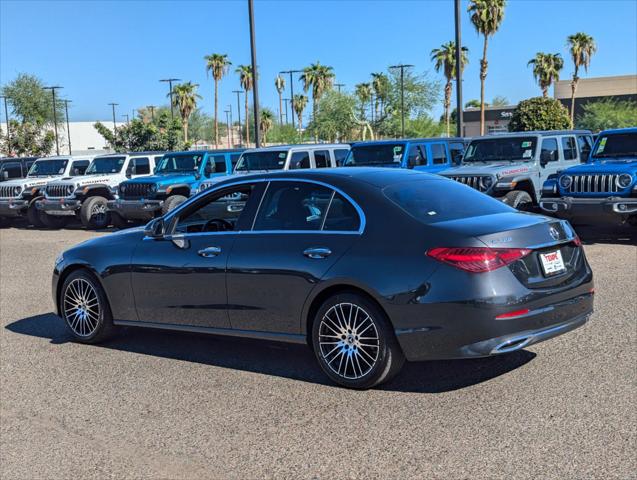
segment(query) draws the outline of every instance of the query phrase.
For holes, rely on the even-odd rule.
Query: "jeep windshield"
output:
[[[68,159],[57,159],[53,160],[39,160],[34,163],[28,173],[28,177],[48,176],[63,175],[65,170],[68,163]]]
[[[287,149],[279,151],[275,151],[247,152],[242,154],[235,168],[235,171],[240,171],[247,172],[255,170],[255,171],[272,170],[279,170],[284,169],[288,153]]]
[[[200,153],[198,154],[183,154],[175,155],[167,154],[162,157],[154,173],[164,174],[169,173],[190,173],[198,171],[204,156],[204,155]]]
[[[592,157],[594,159],[609,158],[620,159],[620,158],[627,161],[634,161],[634,157],[637,156],[637,133],[631,132],[629,133],[621,133],[604,135],[600,137],[595,147]]]
[[[112,157],[107,157],[95,158],[91,163],[87,169],[85,173],[86,175],[97,174],[109,174],[118,173],[122,170],[126,157],[122,156],[114,156]]]
[[[462,159],[463,163],[484,162],[511,161],[529,161],[534,158],[537,142],[537,137],[503,137],[499,138],[478,139],[471,142]]]
[[[396,163],[400,164],[405,149],[405,145],[400,143],[390,143],[386,144],[358,145],[353,146],[343,163],[344,166],[352,167],[357,166],[368,166],[391,165]]]

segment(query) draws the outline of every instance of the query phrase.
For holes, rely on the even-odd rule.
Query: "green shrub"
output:
[[[508,127],[511,132],[542,130],[556,130],[569,129],[571,126],[569,112],[558,100],[549,98],[537,97],[521,101],[514,111]]]

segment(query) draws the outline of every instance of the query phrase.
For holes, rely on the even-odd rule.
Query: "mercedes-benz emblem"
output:
[[[555,227],[551,226],[549,230],[549,233],[554,240],[559,240],[560,238],[560,233]]]

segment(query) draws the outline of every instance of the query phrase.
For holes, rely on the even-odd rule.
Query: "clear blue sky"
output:
[[[50,84],[64,85],[63,96],[72,100],[71,120],[110,119],[109,102],[117,102],[120,115],[147,104],[166,104],[167,87],[157,80],[171,76],[199,83],[203,110],[212,112],[212,81],[206,77],[203,56],[210,53],[227,53],[235,66],[250,62],[247,1],[26,1],[0,0],[0,84],[8,83],[20,72],[34,73]],[[388,65],[400,62],[415,64],[418,72],[428,71],[431,78],[438,78],[429,59],[430,50],[453,38],[453,4],[451,0],[425,1],[275,1],[255,1],[257,51],[260,76],[261,103],[274,108],[278,105],[273,79],[279,70],[303,67],[317,60],[334,68],[338,82],[346,84],[346,90],[369,78],[369,72],[384,71]],[[588,73],[590,77],[637,73],[637,0],[509,0],[502,28],[490,41],[486,99],[502,94],[513,102],[541,93],[525,63],[538,51],[561,52],[566,61],[562,77],[567,78],[573,73],[565,45],[567,34],[583,31],[594,36],[599,46]],[[463,42],[470,49],[470,64],[465,74],[464,100],[479,97],[479,59],[483,44],[466,15],[467,0],[462,2]],[[221,85],[221,107],[237,102],[231,91],[239,87],[234,68]],[[295,92],[302,90],[297,82]]]

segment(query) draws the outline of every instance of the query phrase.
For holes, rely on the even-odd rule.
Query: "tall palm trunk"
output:
[[[578,67],[579,66],[575,65],[575,69],[572,81],[571,82],[571,97],[570,112],[571,128],[574,128],[574,116],[575,98],[578,81],[579,80],[578,73]]]
[[[450,109],[452,90],[452,80],[448,79],[445,86],[444,112],[445,117],[446,121],[446,125],[447,137],[449,137],[450,133]]]
[[[249,123],[250,125],[249,116],[249,111],[248,96],[248,92],[246,89],[245,100],[245,116],[246,122],[245,120],[246,138],[246,146],[249,147],[250,140],[249,131]]]
[[[543,85],[542,90],[543,96],[544,98],[548,98],[548,87],[544,86]]]
[[[483,56],[480,63],[480,80],[481,84],[480,103],[480,134],[484,136],[485,126],[485,80],[486,80],[488,64],[487,59],[487,53],[488,37],[486,34],[484,37]]]
[[[298,123],[298,127],[299,141],[301,138],[302,132],[301,134],[302,128],[302,112],[299,112],[297,115]]]
[[[184,119],[182,118],[183,127],[184,141],[184,142],[188,142],[188,127],[189,129],[188,119]]]
[[[218,82],[216,78],[214,81],[214,109],[215,115],[214,120],[215,148],[218,148],[219,137],[218,120]]]
[[[283,125],[283,121],[282,102],[282,92],[280,91],[278,92],[279,98],[279,105],[280,121],[280,125]],[[287,111],[286,114],[287,116]]]

